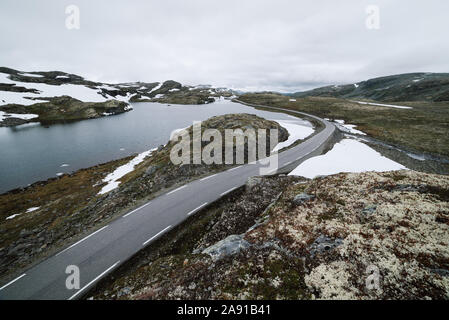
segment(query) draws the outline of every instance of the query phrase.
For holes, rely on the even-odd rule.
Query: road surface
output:
[[[98,281],[132,256],[137,252],[199,210],[235,189],[245,184],[248,177],[259,175],[259,168],[265,165],[258,163],[244,165],[194,181],[172,191],[166,193],[154,199],[142,206],[122,216],[51,257],[31,268],[23,274],[9,282],[0,286],[0,299],[76,299],[81,297]],[[279,169],[292,163],[305,158],[328,141],[336,129],[334,125],[324,120],[314,116],[294,111],[271,107],[271,109],[306,115],[323,123],[325,128],[317,134],[300,144],[279,154]],[[67,289],[66,281],[69,276],[66,272],[66,268],[71,265],[76,265],[80,271],[80,289]]]

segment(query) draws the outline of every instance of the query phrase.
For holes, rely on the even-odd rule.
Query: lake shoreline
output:
[[[236,113],[247,113],[259,115],[268,119],[290,120],[288,116],[280,112],[273,112],[263,111],[226,100],[203,105],[172,105],[141,102],[132,104],[134,110],[114,116],[62,124],[55,124],[47,127],[37,124],[27,124],[12,128],[0,128],[0,147],[11,152],[7,153],[0,161],[0,179],[3,183],[0,187],[0,193],[11,191],[15,189],[22,189],[33,183],[53,178],[59,173],[70,174],[76,171],[143,152],[164,144],[173,130],[189,126],[196,120],[205,120],[216,115]]]

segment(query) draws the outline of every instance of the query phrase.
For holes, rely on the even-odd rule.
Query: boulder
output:
[[[311,253],[311,256],[329,251],[343,244],[343,240],[339,238],[333,239],[323,235],[320,235],[319,237],[315,239],[314,243],[311,244],[309,248],[309,252]]]
[[[305,202],[310,201],[314,199],[315,199],[315,197],[314,195],[310,195],[306,193],[302,193],[297,195],[296,195],[293,200],[293,203],[296,205],[300,205],[304,203]]]
[[[247,241],[243,239],[243,235],[231,235],[226,238],[203,250],[202,253],[210,255],[214,261],[218,260],[226,256],[236,254],[242,250],[247,248],[251,245]]]

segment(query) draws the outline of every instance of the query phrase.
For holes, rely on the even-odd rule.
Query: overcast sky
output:
[[[64,0],[0,0],[0,65],[27,71],[59,70],[81,75],[91,80],[108,82],[177,80],[185,84],[206,84],[251,90],[297,91],[327,84],[351,83],[378,76],[410,72],[449,72],[449,18],[449,0],[410,1],[404,0],[316,0],[312,1],[248,0],[162,0],[158,1]],[[76,4],[80,11],[80,29],[66,29],[66,6]],[[377,5],[380,10],[380,29],[367,29],[367,5]]]

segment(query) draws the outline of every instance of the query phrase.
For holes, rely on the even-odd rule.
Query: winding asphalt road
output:
[[[99,280],[144,247],[204,207],[218,199],[222,196],[245,184],[248,177],[259,175],[259,169],[267,164],[256,163],[244,165],[194,181],[179,188],[164,194],[115,220],[108,225],[94,232],[55,255],[29,269],[25,273],[0,287],[0,299],[75,299],[80,298]],[[324,124],[324,129],[299,145],[278,154],[279,169],[305,158],[328,141],[334,133],[336,129],[334,125],[318,117],[298,112],[271,107],[267,108],[275,110],[286,111],[313,118]],[[80,289],[67,289],[66,284],[67,275],[65,270],[70,264],[78,267],[80,271]]]

